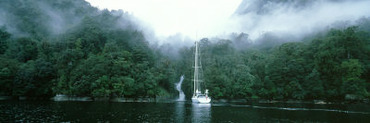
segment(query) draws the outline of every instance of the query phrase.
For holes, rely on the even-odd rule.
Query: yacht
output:
[[[208,96],[208,89],[205,89],[203,94],[202,92],[202,85],[204,85],[203,81],[201,79],[202,75],[202,68],[200,56],[199,43],[197,40],[195,43],[195,51],[194,68],[194,73],[193,84],[194,90],[192,98],[192,102],[195,103],[210,103],[211,101],[211,97]]]

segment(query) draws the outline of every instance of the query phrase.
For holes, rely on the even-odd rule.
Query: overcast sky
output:
[[[228,18],[232,15],[237,8],[241,1],[242,0],[87,0],[92,5],[102,9],[106,8],[110,10],[115,9],[121,9],[131,13],[138,18],[146,23],[153,28],[157,36],[161,37],[165,37],[179,33],[190,37],[191,38],[200,38],[205,36],[216,35],[224,33],[222,29],[228,26],[232,26],[232,23],[228,23]]]
[[[266,32],[273,32],[282,35],[286,34],[293,35],[297,37],[302,37],[313,32],[317,32],[329,27],[335,23],[342,21],[348,21],[352,23],[362,17],[370,17],[370,0],[342,0],[338,1],[322,0],[312,1],[311,6],[303,7],[299,7],[273,3],[267,3],[263,5],[272,11],[267,14],[259,14],[254,11],[240,15],[232,16],[238,7],[242,0],[87,0],[92,5],[102,9],[106,8],[110,10],[115,9],[121,9],[130,13],[145,23],[146,27],[153,29],[156,37],[161,40],[173,35],[180,34],[188,37],[192,39],[199,39],[204,37],[221,36],[234,32],[238,33],[243,32],[249,34],[252,40],[256,39]],[[245,0],[246,4],[242,6],[254,8],[256,2],[261,2],[258,0]]]

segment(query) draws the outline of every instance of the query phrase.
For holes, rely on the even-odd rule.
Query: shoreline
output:
[[[83,96],[85,97],[79,96],[57,95],[55,96],[50,98],[42,97],[28,97],[22,96],[18,97],[6,96],[0,96],[0,101],[12,100],[23,101],[36,101],[40,100],[45,101],[64,102],[68,102],[68,101],[72,102],[76,101],[77,102],[93,102],[91,101],[100,102],[153,102],[173,102],[177,100],[178,99],[173,99],[162,97],[152,98],[148,97],[126,98],[122,98],[118,97],[114,98],[104,97],[93,97]],[[257,99],[215,99],[210,103],[249,103],[270,104],[284,103],[289,104],[315,104],[319,105],[332,104],[344,104],[359,103],[370,104],[370,100],[369,99],[357,100],[336,100],[332,101],[324,100],[291,100],[293,99],[287,100],[277,100]]]
[[[324,100],[275,100],[257,99],[250,100],[244,99],[217,99],[219,100],[214,100],[211,102],[218,103],[251,103],[268,104],[275,104],[279,103],[292,104],[315,104],[319,105],[332,104],[346,104],[359,103],[370,104],[370,102],[368,99],[360,100],[336,100],[332,101]]]

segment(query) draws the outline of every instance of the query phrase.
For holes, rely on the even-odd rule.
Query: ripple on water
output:
[[[279,107],[266,107],[262,106],[248,105],[238,105],[232,104],[229,106],[234,107],[245,107],[249,108],[266,109],[271,109],[282,110],[299,111],[319,111],[334,112],[345,113],[362,114],[370,114],[370,112],[366,112],[354,111],[343,110],[331,109],[319,109],[303,108],[295,108]]]
[[[281,122],[285,121],[290,122],[300,121],[305,122],[335,122],[339,121],[346,122],[353,122],[370,121],[370,111],[368,112],[369,105],[340,105],[339,107],[336,105],[323,105],[317,106],[285,104],[281,105],[270,104],[262,105],[235,104],[225,103],[216,103],[209,105],[195,104],[190,102],[154,103],[125,103],[103,102],[41,102],[19,101],[11,101],[7,102],[0,102],[0,122],[234,122],[253,121]]]

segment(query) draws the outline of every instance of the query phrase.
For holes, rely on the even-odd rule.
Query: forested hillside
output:
[[[370,34],[369,29],[370,19],[363,18],[359,21],[359,25],[346,28],[342,30],[336,29],[332,29],[324,33],[319,33],[315,36],[303,41],[284,43],[278,46],[266,47],[263,45],[268,45],[268,42],[273,42],[273,39],[264,42],[267,44],[248,43],[248,40],[240,41],[240,37],[247,35],[243,33],[232,39],[215,39],[212,41],[207,38],[202,39],[200,43],[205,82],[210,90],[211,96],[215,98],[249,98],[276,99],[281,100],[286,99],[311,100],[315,99],[336,100],[343,100],[345,97],[359,99],[369,98],[370,82]],[[191,77],[191,68],[187,67],[192,65],[192,61],[189,58],[193,52],[192,47],[181,50],[182,59],[180,64],[185,64],[180,70],[187,70],[186,75]],[[192,94],[190,80],[186,80],[186,95]],[[235,43],[244,44],[246,48],[235,48]]]
[[[119,11],[99,10],[83,0],[40,0],[34,1],[12,0],[1,0],[0,6],[0,96],[50,97],[59,94],[78,96],[105,97],[173,97],[178,94],[174,89],[174,85],[182,74],[186,76],[182,87],[188,98],[192,95],[192,73],[194,47],[184,47],[179,50],[179,56],[168,55],[159,48],[150,46],[150,39],[146,39],[143,32],[138,27],[135,17],[121,10]],[[265,38],[258,42],[251,41],[245,33],[231,35],[230,39],[204,38],[200,41],[204,80],[212,98],[217,99],[225,98],[230,99],[272,99],[281,100],[288,99],[311,100],[315,99],[340,100],[347,98],[365,99],[370,97],[370,18],[362,18],[353,26],[340,29],[331,29],[327,31],[318,31],[316,34],[294,42],[290,40],[278,42],[273,38]]]
[[[134,17],[122,11],[117,11],[99,10],[83,0],[68,0],[54,1],[46,0],[30,1],[6,0],[0,2],[0,9],[2,13],[0,36],[1,46],[0,80],[1,90],[0,95],[13,96],[48,97],[57,94],[61,94],[81,96],[104,97],[169,96],[168,92],[173,93],[173,79],[170,80],[172,72],[168,70],[169,65],[160,54],[150,48],[148,42],[144,37],[142,32],[135,27]]]

